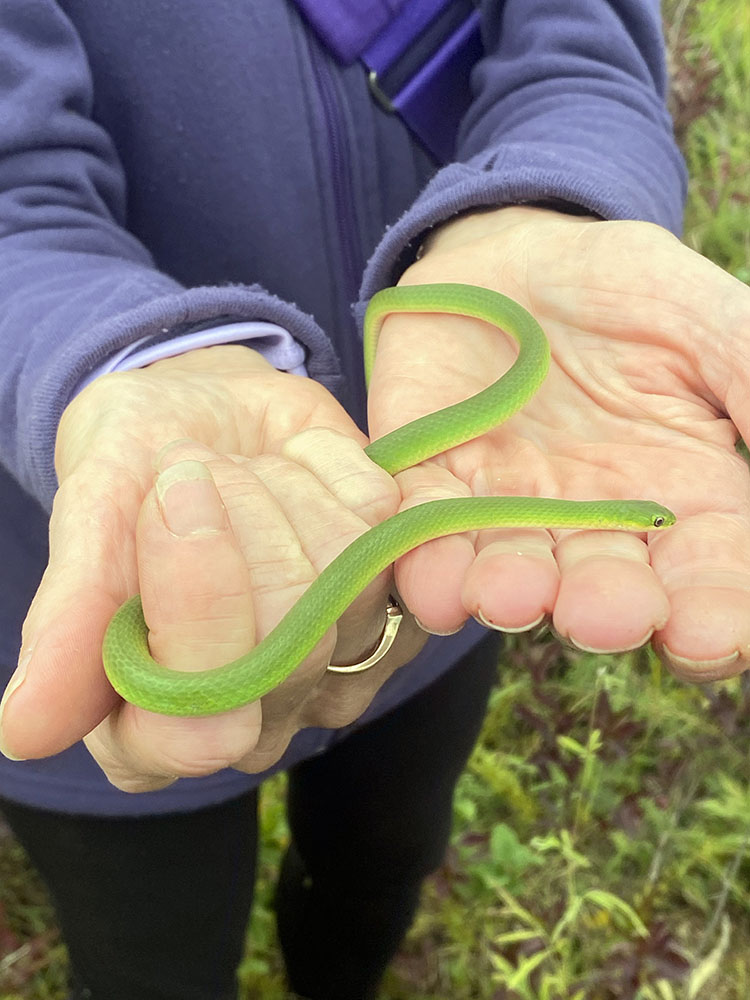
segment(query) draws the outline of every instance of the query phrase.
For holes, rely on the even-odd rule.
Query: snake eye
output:
[[[661,515],[655,515],[652,521],[653,527],[658,528],[663,526],[665,522],[665,518]]]

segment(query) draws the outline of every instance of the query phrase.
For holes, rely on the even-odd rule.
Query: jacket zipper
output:
[[[364,262],[357,232],[356,210],[351,175],[352,150],[346,125],[330,67],[324,55],[314,42],[310,41],[309,46],[314,77],[325,127],[326,143],[329,158],[331,182],[333,188],[339,255],[343,280],[341,290],[343,294],[349,322],[354,324],[347,307],[357,300]],[[350,375],[361,367],[357,336],[346,337],[346,370]]]

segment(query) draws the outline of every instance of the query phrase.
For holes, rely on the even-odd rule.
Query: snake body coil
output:
[[[671,511],[649,500],[576,501],[512,496],[436,500],[408,509],[375,526],[349,545],[315,580],[277,626],[250,653],[217,669],[189,673],[159,666],[150,655],[147,629],[138,595],[130,599],[114,614],[103,643],[103,663],[114,689],[129,702],[158,713],[182,716],[201,716],[227,711],[262,697],[289,676],[363,589],[394,560],[427,540],[459,532],[495,527],[520,527],[646,531],[667,527],[676,521]],[[517,340],[519,353],[511,368],[491,386],[466,400],[419,419],[370,444],[365,452],[391,475],[482,434],[505,421],[532,397],[546,376],[550,349],[540,326],[521,306],[499,293],[466,284],[400,286],[374,295],[365,319],[365,370],[369,382],[381,322],[390,312],[451,313],[483,319],[503,329]]]

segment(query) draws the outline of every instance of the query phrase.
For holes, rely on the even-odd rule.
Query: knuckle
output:
[[[257,745],[261,730],[261,711],[259,701],[220,716],[192,719],[167,719],[152,741],[150,755],[154,770],[161,774],[185,778],[204,777],[233,766]]]
[[[356,511],[369,525],[374,525],[379,523],[397,512],[401,498],[401,494],[395,480],[380,471],[377,475],[368,477],[369,494],[365,501],[357,504]]]
[[[159,774],[169,775],[172,779],[206,777],[233,766],[249,749],[247,739],[242,746],[231,746],[228,741],[227,746],[203,746],[192,742],[183,746],[169,746],[154,748],[153,755],[154,768]]]
[[[336,430],[325,427],[308,427],[289,437],[282,445],[281,453],[291,460],[295,461],[303,454],[311,450],[330,447],[332,443],[348,440],[347,436]]]
[[[248,754],[234,765],[235,769],[248,774],[259,774],[275,766],[280,761],[287,749],[291,738],[291,733],[285,738],[280,738],[274,742],[272,746],[265,746]]]
[[[339,729],[350,725],[356,721],[366,709],[369,702],[369,697],[350,695],[346,697],[339,697],[335,699],[327,700],[319,705],[313,714],[314,718],[313,724],[324,728]]]
[[[289,460],[303,465],[329,489],[340,503],[370,524],[376,523],[397,511],[401,495],[395,480],[370,459],[364,449],[365,442],[357,440],[350,435],[327,428],[316,427],[303,430],[286,441],[282,448],[282,454]]]
[[[173,773],[175,778],[196,778],[209,776],[232,766],[235,759],[227,755],[212,756],[208,755],[203,755],[190,759],[181,760],[170,757],[163,758],[163,765]]]
[[[144,775],[127,773],[118,770],[110,771],[104,770],[105,775],[110,783],[120,791],[130,794],[136,794],[161,790],[174,783],[176,777]]]
[[[89,738],[86,742],[88,750],[110,783],[119,790],[131,794],[158,790],[166,787],[174,782],[177,776],[152,770],[135,763],[113,743],[104,730],[100,730],[98,738]]]

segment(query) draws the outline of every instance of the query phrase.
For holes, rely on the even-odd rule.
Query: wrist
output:
[[[577,211],[564,211],[561,202],[559,207],[538,204],[508,205],[497,207],[480,207],[451,218],[437,226],[427,234],[418,253],[418,260],[435,249],[449,251],[485,238],[496,236],[516,227],[534,226],[557,221],[569,224],[578,224],[599,221],[598,217],[586,214],[584,208]]]

